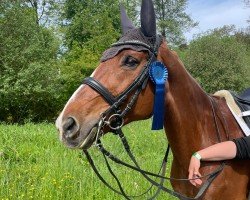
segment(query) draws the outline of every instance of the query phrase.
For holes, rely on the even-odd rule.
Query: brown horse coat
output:
[[[175,178],[184,178],[188,177],[188,168],[190,158],[193,152],[219,142],[243,136],[242,132],[229,110],[223,98],[214,97],[210,98],[190,75],[186,70],[176,53],[169,49],[165,41],[161,45],[158,51],[158,60],[164,63],[168,70],[169,74],[169,79],[165,86],[167,93],[165,101],[165,121],[164,126],[168,140],[172,149],[174,159],[172,165],[171,176]],[[86,85],[81,85],[69,100],[64,109],[58,118],[56,124],[60,132],[60,138],[67,146],[75,148],[87,140],[88,136],[96,131],[95,126],[100,119],[100,114],[108,109],[109,105],[104,100],[101,95]],[[148,57],[148,53],[144,51],[137,51],[130,49],[124,49],[112,58],[100,63],[98,67],[92,75],[97,80],[103,85],[115,96],[120,94],[133,82],[147,62]],[[240,161],[230,160],[227,164],[221,174],[216,178],[207,191],[202,199],[222,200],[242,200],[246,199],[249,190],[250,160]],[[154,94],[153,84],[150,81],[141,93],[133,108],[125,117],[125,124],[130,122],[148,118],[152,115]],[[155,26],[155,21],[147,23],[144,20],[155,20],[154,12],[152,7],[145,9],[145,4],[152,4],[151,0],[143,0],[144,9],[142,9],[142,29],[144,34],[150,32],[152,24]],[[172,185],[174,190],[189,196],[194,196],[198,189],[188,182],[172,181]],[[220,162],[202,162],[201,174],[208,174],[217,168]],[[136,67],[128,67],[123,61],[131,57],[137,61]],[[126,32],[126,28],[130,29],[134,27],[130,23],[123,23],[127,26],[123,28],[123,32]],[[93,141],[89,140],[86,148],[90,146]],[[211,101],[215,103],[213,108]],[[219,126],[217,131],[216,124]],[[124,105],[128,104],[127,100]]]

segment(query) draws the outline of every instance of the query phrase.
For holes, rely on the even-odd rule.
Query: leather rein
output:
[[[112,44],[112,46],[133,45],[140,45],[147,48],[149,51],[149,58],[147,63],[137,77],[129,87],[118,96],[114,97],[100,82],[92,77],[85,78],[82,83],[89,86],[94,90],[99,93],[110,106],[106,111],[102,113],[97,128],[95,145],[103,155],[107,167],[110,173],[116,181],[119,190],[116,189],[109,184],[100,174],[95,165],[93,160],[87,150],[83,150],[86,157],[92,168],[100,180],[109,188],[116,193],[122,195],[125,199],[129,199],[142,196],[148,193],[153,187],[157,187],[156,193],[148,199],[151,200],[155,199],[159,194],[162,191],[166,192],[178,198],[185,200],[195,200],[200,198],[205,192],[212,182],[223,169],[225,165],[224,162],[216,169],[211,173],[198,178],[188,179],[178,179],[165,177],[168,157],[170,149],[169,144],[168,146],[158,174],[153,173],[143,170],[138,163],[133,154],[126,138],[121,129],[124,124],[124,117],[131,109],[135,103],[140,93],[147,85],[149,77],[149,67],[152,62],[156,60],[157,56],[157,53],[162,41],[162,36],[157,36],[156,42],[154,48],[144,43],[135,40]],[[109,163],[109,159],[114,162],[136,171],[140,173],[151,185],[144,193],[134,196],[130,196],[126,194],[117,176],[116,176]],[[101,137],[103,134],[103,130],[104,126],[109,126],[113,133],[119,137],[125,150],[129,156],[134,165],[131,165],[121,160],[105,149],[101,141]],[[187,197],[179,193],[169,189],[163,186],[165,180],[186,181],[203,178],[207,177],[207,179],[195,197]],[[220,135],[219,128],[217,124],[216,115],[218,118],[218,114],[215,111],[215,103],[212,98],[209,97],[212,106],[213,116],[216,126],[217,135],[220,142]],[[124,110],[121,110],[121,105],[123,105],[125,100],[128,99],[130,94],[132,94]],[[159,183],[155,180],[159,178]]]

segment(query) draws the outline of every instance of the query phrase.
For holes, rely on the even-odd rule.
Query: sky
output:
[[[236,28],[245,28],[250,24],[247,24],[247,19],[249,19],[250,13],[250,7],[247,8],[243,1],[243,0],[188,0],[188,6],[186,10],[187,14],[189,14],[194,21],[199,22],[198,28],[193,28],[190,32],[185,34],[188,41],[192,40],[193,35],[199,33],[204,32],[210,29],[221,27],[224,25],[232,25],[232,24],[236,25]]]

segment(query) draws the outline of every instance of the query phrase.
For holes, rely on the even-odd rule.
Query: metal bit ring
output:
[[[114,114],[110,116],[108,120],[108,126],[113,130],[117,130],[121,128],[124,124],[124,120],[120,114]],[[114,126],[112,125],[112,121],[115,122],[116,122],[116,126]]]

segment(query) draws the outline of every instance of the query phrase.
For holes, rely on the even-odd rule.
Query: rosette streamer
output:
[[[152,81],[155,85],[155,93],[154,102],[153,115],[152,130],[158,130],[163,129],[164,118],[164,114],[165,90],[165,84],[168,77],[168,73],[167,69],[164,65],[164,64],[158,61],[154,62],[153,62],[150,67],[149,74]]]

